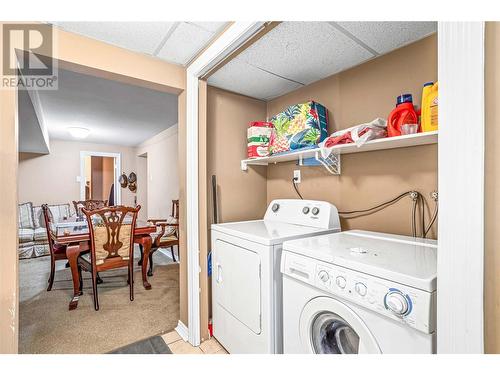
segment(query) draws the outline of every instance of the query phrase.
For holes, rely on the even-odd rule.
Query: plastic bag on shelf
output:
[[[333,133],[322,142],[319,145],[321,153],[323,158],[327,158],[331,154],[333,145],[355,143],[359,148],[368,141],[379,138],[383,138],[387,137],[387,121],[381,118],[377,118],[370,122],[361,124],[345,129],[343,129]]]

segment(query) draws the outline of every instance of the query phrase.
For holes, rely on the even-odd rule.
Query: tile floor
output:
[[[172,331],[168,333],[161,336],[164,340],[173,354],[229,354],[218,342],[214,337],[201,343],[200,347],[194,347],[189,343],[184,341],[176,331]]]

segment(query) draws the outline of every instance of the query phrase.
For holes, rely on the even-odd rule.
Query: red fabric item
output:
[[[338,144],[343,144],[354,143],[354,142],[351,136],[351,132],[347,132],[337,137],[329,137],[325,142],[325,147],[331,147]],[[357,134],[360,137],[366,133],[366,132],[371,129],[366,128]]]
[[[273,126],[274,125],[270,122],[258,121],[254,122],[251,122],[249,123],[249,127],[268,127],[272,128]]]
[[[65,253],[66,251],[66,245],[56,244],[55,243],[53,247],[54,253]]]

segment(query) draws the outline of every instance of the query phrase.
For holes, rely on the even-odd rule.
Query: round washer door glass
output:
[[[311,331],[311,340],[315,352],[321,354],[357,354],[359,347],[359,336],[351,326],[344,320],[336,314],[331,312],[322,312],[316,316],[312,324]]]

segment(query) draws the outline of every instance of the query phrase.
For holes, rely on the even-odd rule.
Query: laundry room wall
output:
[[[207,219],[207,238],[208,250],[210,250],[210,226],[213,216],[211,176],[216,174],[217,180],[218,208],[218,222],[225,222],[257,219],[262,218],[266,210],[267,188],[267,176],[266,167],[260,166],[249,169],[248,173],[242,173],[240,166],[240,160],[245,159],[247,146],[246,131],[249,122],[266,119],[266,102],[250,98],[213,87],[207,86],[206,115],[206,166],[207,173],[205,177],[208,195],[206,199]],[[208,316],[211,316],[211,286],[209,281],[207,287]],[[199,253],[204,253],[202,248]]]
[[[292,162],[267,166],[267,202],[277,198],[297,198],[291,180],[295,169],[301,169],[302,182],[297,186],[305,199],[326,200],[336,205],[340,211],[368,208],[393,198],[408,190],[417,190],[425,196],[430,206],[426,208],[426,218],[429,219],[433,205],[428,195],[437,188],[437,144],[415,147],[342,155],[341,160],[342,175],[333,177],[322,167],[299,167]],[[420,106],[422,86],[426,81],[437,81],[437,36],[434,35],[353,68],[304,87],[268,102],[266,116],[271,117],[293,104],[314,100],[324,105],[329,111],[329,133],[361,123],[370,121],[377,117],[386,118],[395,105],[396,97],[403,93],[413,93],[415,105]],[[363,229],[407,235],[411,235],[411,223],[410,218],[411,202],[408,197],[399,202],[374,214],[341,221],[342,229]],[[437,232],[435,226],[429,236],[435,238]]]
[[[485,43],[485,250],[484,300],[485,320],[485,353],[500,353],[500,254],[498,250],[500,246],[500,234],[498,230],[498,224],[500,219],[500,111],[498,104],[500,97],[500,76],[497,69],[500,64],[500,22],[486,22]]]
[[[258,219],[263,217],[266,207],[267,190],[266,181],[266,167],[253,167],[246,173],[241,172],[240,160],[245,159],[247,145],[246,132],[249,122],[263,120],[266,116],[266,103],[262,101],[208,86],[207,105],[207,175],[209,185],[212,174],[217,176],[219,221],[223,222]],[[210,203],[208,206],[209,216],[211,219],[213,209],[210,198]],[[211,195],[212,190],[210,185],[208,190]]]

